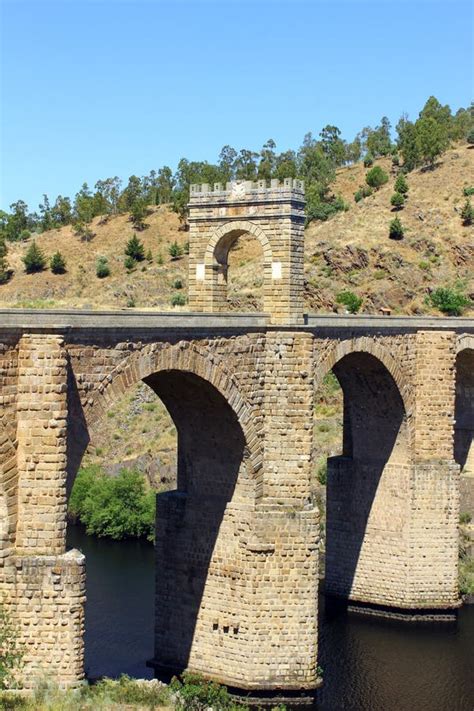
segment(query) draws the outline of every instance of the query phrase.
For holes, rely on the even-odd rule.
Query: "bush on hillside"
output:
[[[25,270],[28,273],[33,273],[41,271],[45,268],[46,264],[46,259],[44,254],[42,250],[37,246],[36,241],[33,241],[22,260],[24,264]]]
[[[390,201],[392,206],[397,210],[402,208],[404,204],[404,199],[403,195],[397,192],[396,192],[392,194],[391,199]]]
[[[148,249],[147,253],[146,253],[145,257],[148,263],[152,263],[153,261],[153,255],[151,249]]]
[[[343,291],[338,294],[336,298],[337,303],[343,304],[346,308],[349,313],[354,314],[358,312],[362,304],[362,298],[357,296],[354,292],[350,291]]]
[[[469,145],[474,145],[474,129],[471,129],[467,136],[467,141]]]
[[[133,271],[136,267],[137,263],[133,257],[129,255],[129,256],[126,257],[124,261],[124,265],[127,271],[129,272]]]
[[[173,260],[179,259],[183,254],[183,251],[181,247],[177,242],[178,241],[173,241],[175,242],[171,243],[168,250],[171,258]]]
[[[389,238],[398,240],[404,238],[404,228],[399,218],[397,217],[390,222],[389,229]]]
[[[431,305],[438,309],[443,313],[453,316],[460,316],[465,308],[471,304],[470,299],[458,289],[446,287],[439,287],[429,294],[429,301]]]
[[[375,166],[370,170],[369,170],[366,176],[366,181],[369,186],[375,189],[377,189],[384,184],[388,182],[389,177],[387,173],[379,166]]]
[[[469,198],[468,198],[465,203],[462,209],[461,213],[461,217],[465,226],[468,226],[472,224],[474,220],[474,209]]]
[[[365,156],[363,161],[364,167],[370,167],[372,166],[374,161],[373,156],[369,153],[368,152]]]
[[[463,188],[463,195],[467,197],[474,195],[474,186],[467,186]]]
[[[133,537],[145,537],[149,540],[153,540],[155,520],[155,492],[146,489],[144,476],[137,471],[122,469],[117,477],[108,477],[98,465],[81,468],[76,478],[69,502],[69,512],[80,520],[86,527],[87,533],[103,537],[108,537],[118,540]]]
[[[6,283],[11,275],[11,271],[8,267],[7,254],[7,247],[6,242],[4,238],[0,236],[0,284]]]
[[[82,241],[87,243],[91,241],[95,236],[95,234],[91,228],[86,224],[80,222],[75,224],[74,231],[75,235],[79,237]]]
[[[396,192],[404,196],[408,193],[409,187],[408,182],[402,172],[398,176],[395,182],[394,188],[395,192]]]
[[[58,250],[51,258],[50,263],[50,267],[51,271],[55,274],[61,274],[65,273],[66,269],[66,263],[65,259],[61,253]]]
[[[9,614],[0,600],[0,690],[3,690],[14,687],[15,683],[14,679],[16,670],[21,667],[23,655],[23,650],[18,640],[18,632]]]
[[[101,279],[110,276],[110,268],[108,263],[108,259],[104,256],[98,256],[96,263],[96,276]]]
[[[189,672],[185,672],[180,679],[174,677],[171,682],[170,688],[173,693],[176,700],[176,709],[179,711],[206,711],[211,708],[215,711],[233,711],[239,709],[242,711],[248,711],[248,707],[236,701],[229,693],[226,687],[221,685],[216,682],[205,679],[198,674]]]
[[[21,241],[27,241],[31,236],[31,232],[27,229],[25,229],[21,231],[18,238]]]
[[[186,298],[184,294],[180,293],[175,293],[171,298],[171,305],[174,306],[184,306],[186,303]]]
[[[140,239],[134,234],[128,241],[125,248],[125,255],[130,257],[137,262],[145,260],[145,255],[144,246]]]

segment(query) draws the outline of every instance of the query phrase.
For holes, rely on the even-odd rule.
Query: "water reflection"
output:
[[[458,624],[420,625],[414,626],[344,614],[327,614],[321,597],[319,665],[324,669],[324,685],[318,693],[315,709],[322,711],[474,711],[474,606],[460,609]],[[135,541],[115,542],[86,536],[79,526],[69,526],[67,546],[80,548],[86,555],[87,567],[86,640],[86,668],[89,676],[116,676],[122,673],[150,678],[153,673],[144,665],[153,655],[154,591],[153,548],[150,544]]]

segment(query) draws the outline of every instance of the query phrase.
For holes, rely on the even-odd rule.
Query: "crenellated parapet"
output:
[[[230,201],[268,198],[272,200],[290,197],[304,202],[304,181],[295,178],[286,178],[282,181],[276,179],[252,181],[244,180],[210,184],[206,183],[200,184],[191,184],[190,189],[190,203],[212,201],[216,199]]]

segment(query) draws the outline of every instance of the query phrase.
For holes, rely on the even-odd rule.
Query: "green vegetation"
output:
[[[33,273],[38,272],[44,270],[46,263],[46,259],[42,250],[37,246],[36,241],[33,241],[31,245],[22,259],[27,273]]]
[[[169,254],[172,260],[176,260],[180,258],[183,254],[183,251],[181,247],[176,240],[174,242],[170,244],[169,249]]]
[[[474,208],[469,198],[467,198],[465,203],[461,212],[461,217],[465,226],[471,225],[474,221]]]
[[[397,137],[396,144],[392,144],[390,120],[384,116],[376,127],[365,127],[350,141],[343,140],[339,127],[329,124],[322,128],[317,138],[310,133],[306,134],[299,148],[278,153],[274,141],[269,138],[258,152],[245,148],[238,150],[228,145],[223,147],[216,162],[180,160],[175,173],[166,165],[141,177],[131,175],[126,185],[116,176],[97,181],[92,191],[85,182],[73,199],[59,195],[53,204],[45,194],[38,213],[29,211],[25,201],[19,200],[11,204],[9,213],[0,212],[0,235],[11,241],[27,238],[31,232],[48,230],[72,224],[77,235],[86,242],[95,237],[91,225],[93,219],[99,216],[104,220],[121,213],[128,213],[136,230],[143,230],[146,226],[144,220],[151,206],[170,204],[183,222],[187,219],[190,183],[225,183],[232,180],[283,179],[287,177],[300,178],[306,182],[307,220],[326,220],[337,212],[347,208],[343,200],[332,193],[331,188],[339,167],[362,160],[368,169],[378,157],[392,155],[394,164],[402,163],[401,169],[406,173],[420,166],[434,167],[437,160],[453,141],[467,141],[473,146],[474,128],[474,116],[470,108],[461,108],[454,113],[448,105],[443,105],[434,97],[429,97],[415,122],[403,114],[396,125]],[[405,193],[396,186],[396,192]]]
[[[127,271],[130,272],[136,269],[137,263],[135,259],[131,256],[130,255],[126,257],[124,261],[124,265]]]
[[[172,287],[178,290],[179,290],[183,288],[183,283],[181,279],[177,279],[173,282]]]
[[[346,308],[349,313],[354,314],[358,312],[362,304],[362,298],[357,296],[354,292],[350,291],[343,291],[338,294],[336,298],[337,303],[343,304]]]
[[[396,192],[392,194],[390,202],[393,207],[398,210],[402,208],[404,204],[404,199],[403,195],[397,192]]]
[[[369,186],[375,189],[377,189],[384,184],[388,182],[389,177],[387,173],[379,166],[375,166],[369,170],[366,176],[366,181]]]
[[[448,315],[455,316],[460,316],[465,308],[470,305],[470,300],[459,288],[439,287],[429,294],[429,301],[431,305]]]
[[[176,708],[180,711],[206,711],[211,708],[215,711],[231,711],[248,709],[248,707],[235,701],[228,692],[226,687],[214,682],[203,679],[200,675],[191,673],[184,673],[181,679],[174,678],[170,685],[171,691],[176,694]]]
[[[404,228],[399,218],[397,217],[390,222],[389,229],[389,238],[398,240],[404,238]]]
[[[140,239],[134,234],[128,241],[124,250],[125,254],[136,262],[144,261],[145,255],[144,246]]]
[[[110,276],[110,268],[108,263],[108,259],[104,256],[98,256],[96,263],[96,276],[101,279]]]
[[[186,298],[184,294],[180,293],[175,293],[171,298],[171,305],[174,306],[184,306],[186,303]]]
[[[0,284],[6,283],[11,276],[11,272],[8,267],[7,254],[7,247],[5,238],[0,237]]]
[[[147,253],[146,253],[145,257],[148,263],[152,263],[153,261],[153,255],[151,249],[148,249]]]
[[[55,274],[61,274],[65,273],[66,269],[66,261],[62,254],[58,251],[51,256],[50,262],[50,267],[51,271]]]
[[[88,534],[92,534],[102,537],[109,537],[117,540],[132,537],[145,537],[149,540],[153,540],[155,519],[155,493],[147,488],[143,475],[135,471],[123,469],[117,477],[108,477],[97,464],[82,468],[78,473],[72,491],[69,503],[69,513],[85,525]]]
[[[394,189],[395,191],[403,196],[406,196],[409,190],[409,186],[405,177],[401,172],[398,176],[395,182]]]
[[[15,687],[15,670],[20,668],[23,656],[23,651],[19,644],[17,631],[5,607],[0,600],[0,690],[11,688]]]
[[[465,186],[463,190],[463,195],[467,197],[474,195],[474,186]]]

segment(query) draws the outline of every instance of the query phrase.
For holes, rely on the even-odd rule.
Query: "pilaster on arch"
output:
[[[206,352],[194,344],[182,341],[171,346],[161,346],[152,344],[130,354],[118,364],[105,383],[100,386],[91,403],[85,406],[84,413],[90,430],[94,431],[108,410],[129,388],[148,377],[162,371],[175,370],[194,374],[214,387],[224,398],[234,412],[243,431],[248,448],[248,459],[251,470],[255,475],[261,469],[260,434],[253,423],[252,409],[241,392],[235,377],[226,367],[222,359],[214,353]]]
[[[272,261],[272,250],[270,242],[264,230],[254,223],[246,220],[237,220],[235,221],[227,222],[217,228],[210,238],[205,252],[204,259],[205,264],[212,264],[214,261],[215,250],[221,239],[233,232],[238,232],[242,234],[247,233],[251,235],[257,239],[262,247],[264,258],[264,262],[270,264]]]
[[[373,356],[385,367],[392,377],[399,391],[407,417],[411,416],[413,407],[410,387],[409,382],[400,364],[385,346],[371,338],[367,337],[361,337],[359,338],[349,339],[338,342],[325,357],[323,360],[316,364],[315,379],[315,389],[319,388],[325,375],[343,358],[348,355],[354,353],[366,353]]]

